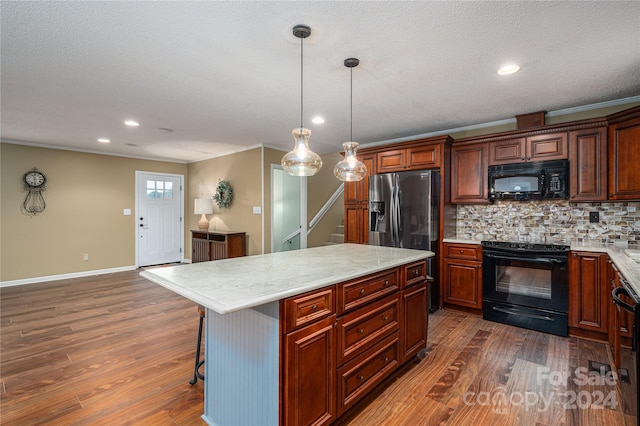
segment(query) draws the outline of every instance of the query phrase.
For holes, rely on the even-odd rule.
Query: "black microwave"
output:
[[[489,186],[489,200],[525,200],[548,199],[568,199],[569,187],[569,165],[568,160],[551,160],[540,162],[507,164],[505,165],[489,166],[488,170]]]

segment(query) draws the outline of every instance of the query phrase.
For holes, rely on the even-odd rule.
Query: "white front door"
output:
[[[181,262],[183,258],[183,196],[182,192],[183,182],[183,176],[179,175],[141,172],[136,172],[136,195],[137,267],[168,263]]]

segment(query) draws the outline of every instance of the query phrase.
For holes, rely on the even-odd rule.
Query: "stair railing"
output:
[[[318,212],[312,219],[309,224],[307,235],[311,232],[318,223],[324,216],[333,205],[339,197],[343,194],[344,190],[344,184],[340,184],[329,199],[325,203],[321,209]]]

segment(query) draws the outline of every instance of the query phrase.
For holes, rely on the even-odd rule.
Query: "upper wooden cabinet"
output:
[[[488,203],[488,161],[487,150],[488,145],[484,143],[473,144],[460,146],[453,146],[451,152],[451,203]]]
[[[608,148],[609,170],[609,191],[608,198],[614,200],[633,200],[640,199],[640,106],[606,117],[609,123]]]
[[[560,132],[524,137],[519,137],[512,139],[489,142],[489,165],[510,164],[520,162],[532,162],[548,160],[567,159],[568,153],[567,132]]]
[[[360,156],[360,160],[364,163],[367,168],[367,174],[361,181],[355,182],[344,182],[344,203],[363,202],[368,201],[369,177],[375,173],[376,167],[376,154],[369,154]]]
[[[397,149],[379,153],[377,155],[377,173],[382,173],[411,170],[416,170],[433,168],[437,168],[441,167],[441,152],[442,148],[441,144],[436,144],[432,145],[402,149]]]
[[[570,201],[603,201],[607,199],[607,143],[605,126],[595,128],[569,132]]]

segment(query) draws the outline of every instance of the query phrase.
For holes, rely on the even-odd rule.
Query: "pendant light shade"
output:
[[[293,29],[294,36],[301,39],[301,79],[300,124],[299,128],[295,128],[291,131],[295,141],[293,150],[289,152],[282,158],[281,163],[284,170],[289,174],[295,176],[313,176],[322,168],[322,160],[320,156],[312,151],[309,147],[310,130],[303,127],[303,40],[310,35],[311,31],[310,27],[303,25],[296,25]]]
[[[353,68],[359,65],[359,60],[356,58],[349,58],[344,61],[344,66],[350,68],[351,74],[350,119],[350,137],[351,141],[343,143],[343,147],[345,152],[345,158],[334,166],[334,175],[341,181],[349,182],[360,181],[367,175],[367,169],[364,163],[358,160],[356,156],[356,152],[359,146],[357,142],[352,142],[353,106]]]

